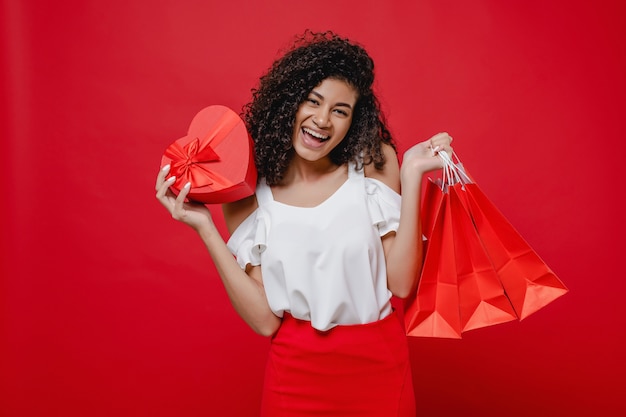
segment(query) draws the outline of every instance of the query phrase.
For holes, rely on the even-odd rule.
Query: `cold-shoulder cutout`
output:
[[[400,193],[400,167],[397,155],[395,150],[390,144],[383,143],[382,145],[383,152],[385,156],[385,164],[382,169],[376,169],[373,164],[366,165],[364,168],[365,177],[375,179],[381,181],[397,193]]]
[[[244,220],[254,212],[258,206],[255,194],[253,195],[234,202],[222,204],[222,210],[227,228],[229,233],[233,233]]]

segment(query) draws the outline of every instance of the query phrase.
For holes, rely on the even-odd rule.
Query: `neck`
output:
[[[301,159],[296,156],[292,161],[285,174],[282,182],[281,180],[282,186],[296,182],[314,182],[327,175],[335,172],[340,166],[335,164],[328,158],[316,161],[309,161]]]

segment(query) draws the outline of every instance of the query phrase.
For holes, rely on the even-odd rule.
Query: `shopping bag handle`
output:
[[[447,191],[447,187],[460,183],[464,189],[464,184],[468,184],[473,182],[469,176],[465,171],[458,157],[453,151],[451,156],[446,151],[442,150],[437,152],[437,155],[441,158],[443,162],[441,187],[444,192]]]

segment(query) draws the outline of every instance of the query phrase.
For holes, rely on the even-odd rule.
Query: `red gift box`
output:
[[[207,204],[218,204],[232,202],[252,195],[255,191],[257,176],[254,160],[253,144],[242,119],[233,111],[227,107],[219,105],[212,105],[201,110],[192,120],[187,135],[173,142],[165,151],[160,166],[170,164],[170,174],[177,177],[171,188],[176,195],[188,181],[192,184],[187,197],[191,200]]]

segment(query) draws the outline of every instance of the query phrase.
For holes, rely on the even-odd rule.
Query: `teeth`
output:
[[[321,140],[326,140],[330,138],[330,136],[323,135],[307,128],[303,128],[304,132],[312,136]]]

